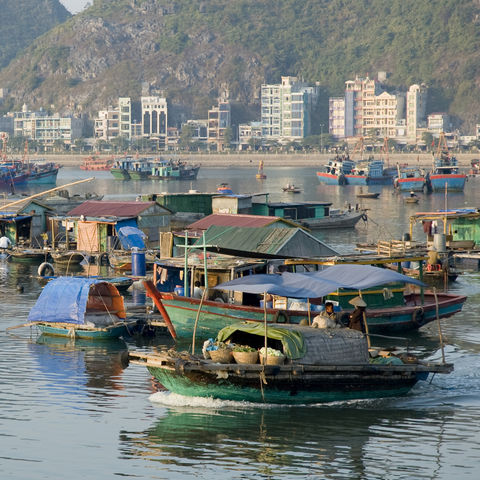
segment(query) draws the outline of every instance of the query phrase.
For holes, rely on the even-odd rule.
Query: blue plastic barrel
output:
[[[176,285],[175,290],[174,288],[174,293],[179,296],[184,296],[184,287],[180,285]]]
[[[146,260],[145,251],[137,250],[132,249],[132,275],[137,276],[146,276]]]

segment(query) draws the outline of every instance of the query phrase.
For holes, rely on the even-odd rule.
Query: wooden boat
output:
[[[52,258],[55,263],[63,265],[77,265],[81,263],[85,258],[84,254],[80,252],[72,251],[56,251],[54,252],[49,252]]]
[[[108,259],[109,257],[110,266],[117,270],[126,271],[130,271],[132,268],[132,259],[131,254],[115,253],[110,253]],[[147,270],[151,270],[156,259],[155,254],[146,252],[146,264]]]
[[[113,157],[107,158],[102,158],[92,155],[84,158],[82,165],[80,165],[80,169],[84,170],[93,171],[108,171],[112,168],[114,160]]]
[[[419,201],[419,197],[412,191],[409,196],[404,197],[403,199],[405,203],[417,204]]]
[[[252,327],[247,323],[235,325],[219,332],[218,340],[236,342],[258,348],[266,341],[271,348],[280,349],[287,359],[285,364],[269,365],[267,360],[267,365],[219,363],[189,354],[179,354],[173,351],[153,354],[129,353],[132,363],[145,365],[151,374],[168,390],[181,395],[218,398],[224,400],[285,404],[305,404],[404,395],[420,380],[427,380],[429,373],[451,373],[454,364],[422,362],[411,356],[390,354],[386,357],[370,358],[368,343],[363,333],[348,329],[319,329],[308,327],[277,326],[268,328],[265,340],[263,324]]]
[[[129,328],[134,326],[134,322],[127,322],[123,299],[115,286],[108,282],[93,278],[75,277],[57,277],[49,282],[44,288],[28,317],[29,325],[34,325],[44,334],[48,335],[99,340],[120,337],[128,334]]]
[[[363,192],[361,189],[360,192],[356,194],[356,197],[359,198],[369,198],[376,199],[379,197],[380,193],[374,192]]]
[[[394,180],[394,187],[400,191],[408,191],[423,192],[427,187],[427,178],[426,174],[422,169],[415,167],[408,167],[402,166],[401,168],[398,164],[398,172],[397,176]]]
[[[260,160],[258,170],[256,175],[256,179],[266,179],[267,177],[263,169],[264,165],[263,160]]]
[[[20,248],[9,251],[9,258],[13,261],[17,262],[34,263],[40,263],[44,261],[49,256],[49,252],[42,249],[33,249],[28,248],[24,249]]]
[[[355,166],[355,162],[351,160],[348,155],[343,155],[341,156],[337,154],[334,159],[329,160],[328,164],[324,166],[323,171],[317,172],[317,178],[320,183],[324,183],[330,185],[347,185],[346,175],[350,174]]]
[[[353,308],[348,302],[358,295],[359,287],[362,286],[362,296],[368,305],[366,311],[368,328],[371,333],[386,333],[415,330],[437,319],[437,307],[439,318],[446,318],[460,311],[467,296],[442,293],[435,294],[430,292],[405,294],[404,283],[423,284],[417,280],[388,270],[364,265],[353,265],[345,264],[330,267],[321,272],[316,272],[320,277],[329,271],[328,275],[336,279],[337,272],[348,271],[342,284],[337,283],[337,288],[327,284],[321,291],[305,292],[304,298],[316,299],[323,297],[337,302],[342,310],[340,318],[342,323],[348,323],[348,318]],[[201,311],[197,325],[197,335],[202,338],[210,338],[221,329],[238,321],[245,320],[264,322],[265,316],[268,324],[288,323],[297,324],[310,318],[306,304],[304,310],[290,309],[286,295],[265,312],[261,306],[231,304],[180,296],[174,293],[154,292],[152,296],[157,306],[171,322],[178,337],[191,336],[200,307]],[[245,280],[241,278],[217,286],[216,288],[238,292],[249,292],[250,284],[244,291],[238,283]],[[255,282],[257,278],[268,277],[268,282],[275,282],[280,277],[284,278],[284,275],[249,275],[248,282]],[[358,283],[345,283],[350,278],[354,278],[358,274],[364,279]],[[315,277],[309,277],[307,283],[313,284]],[[396,275],[384,277],[388,272]],[[303,282],[304,278],[300,276],[297,280]],[[258,286],[257,293],[261,293],[262,289]],[[385,278],[398,280],[383,281]],[[367,288],[363,285],[372,285]]]
[[[288,184],[284,187],[282,187],[283,192],[292,193],[301,193],[301,188],[296,186],[292,184]]]

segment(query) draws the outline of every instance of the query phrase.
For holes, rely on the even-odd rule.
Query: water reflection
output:
[[[128,349],[126,343],[120,339],[115,339],[100,341],[49,336],[41,334],[37,339],[35,343],[30,345],[30,350],[39,372],[43,374],[48,386],[54,391],[65,390],[70,393],[75,392],[92,396],[107,397],[116,395],[116,391],[123,390],[121,379],[122,372],[128,366]]]
[[[421,410],[384,408],[384,401],[362,407],[362,403],[346,404],[339,407],[331,406],[327,408],[309,407],[300,408],[242,409],[225,411],[191,410],[169,408],[155,424],[143,432],[120,431],[120,449],[124,457],[136,456],[161,462],[167,471],[179,473],[197,464],[204,476],[220,467],[232,474],[241,470],[243,475],[252,478],[265,476],[269,478],[314,476],[320,478],[384,478],[384,467],[392,475],[409,470],[409,478],[435,478],[435,471],[442,468],[442,450],[444,446],[444,425],[452,419],[452,412],[448,410],[433,413]],[[415,463],[411,463],[412,445],[420,441],[423,446]]]

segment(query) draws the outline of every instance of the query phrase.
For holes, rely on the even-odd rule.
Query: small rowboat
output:
[[[300,187],[298,187],[292,184],[287,184],[286,186],[282,188],[283,191],[289,193],[301,193],[301,191]]]
[[[380,193],[367,192],[365,193],[362,192],[355,195],[358,198],[369,198],[376,199],[379,197]]]

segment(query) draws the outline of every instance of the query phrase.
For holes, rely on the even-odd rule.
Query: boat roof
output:
[[[303,201],[299,202],[269,202],[265,204],[268,206],[278,208],[296,207],[301,206],[314,206],[318,205],[323,206],[331,206],[333,202],[324,202],[306,201]]]
[[[117,314],[123,318],[126,316],[123,305],[123,300],[115,286],[110,283],[100,279],[88,277],[57,277],[49,282],[42,291],[36,303],[29,313],[28,320],[32,322],[45,322],[60,323],[85,324],[85,316],[92,285],[103,285],[107,287],[101,295],[97,292],[97,295],[105,297],[115,297],[114,299],[118,304]],[[108,310],[103,310],[105,314]],[[101,301],[105,305],[105,301]]]
[[[285,264],[290,265],[331,265],[346,264],[369,265],[380,265],[396,263],[407,261],[423,261],[428,258],[423,254],[416,253],[409,253],[405,252],[405,254],[388,256],[382,255],[364,253],[322,258],[305,258],[289,259],[285,260]]]

